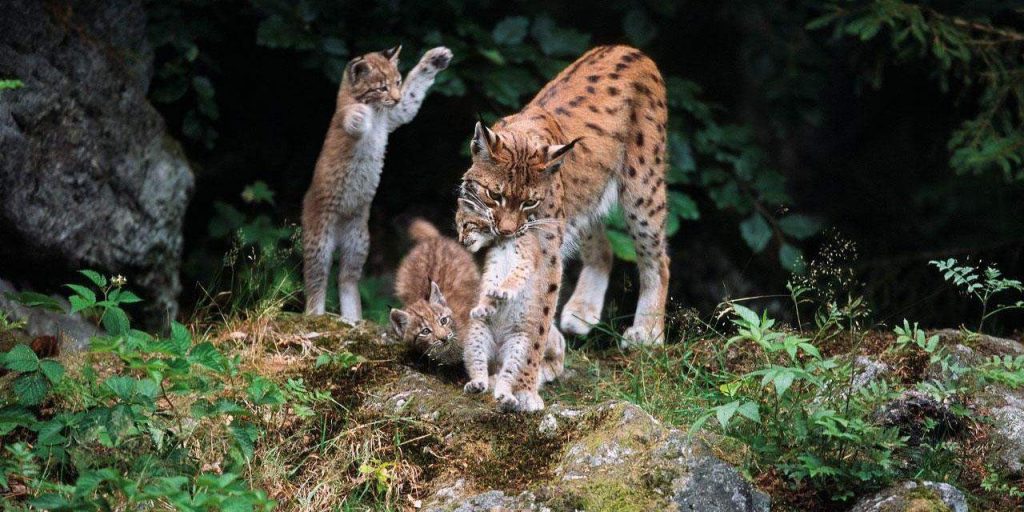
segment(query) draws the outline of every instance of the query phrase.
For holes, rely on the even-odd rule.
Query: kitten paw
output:
[[[436,73],[447,68],[454,54],[447,47],[436,47],[426,52],[420,61],[428,72]]]
[[[517,411],[529,413],[539,411],[544,409],[544,402],[541,396],[534,392],[521,391],[516,394],[518,405]]]
[[[367,125],[371,114],[371,108],[364,104],[357,104],[351,106],[345,116],[344,123],[344,127],[347,132],[353,135],[361,134],[366,132],[368,127]]]
[[[496,308],[490,305],[479,304],[470,311],[470,317],[475,320],[480,320],[485,319],[491,316],[496,312]]]
[[[506,393],[501,393],[499,394],[495,394],[495,399],[497,402],[499,411],[504,412],[515,412],[520,410],[520,402],[514,395]]]
[[[488,297],[492,299],[503,301],[509,300],[512,296],[511,292],[507,290],[497,288],[493,288],[486,291],[485,294]]]
[[[488,380],[473,380],[464,385],[464,392],[468,394],[477,394],[485,392],[488,388]]]

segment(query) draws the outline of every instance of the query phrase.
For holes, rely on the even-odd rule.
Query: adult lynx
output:
[[[362,319],[358,283],[369,247],[367,224],[370,204],[378,186],[389,132],[412,120],[439,71],[445,69],[453,54],[445,47],[430,49],[408,74],[404,84],[397,68],[400,47],[355,57],[345,69],[337,98],[336,109],[317,163],[312,183],[305,196],[302,215],[306,314],[324,314],[328,274],[335,251],[340,253],[338,284],[341,318],[353,322]]]
[[[472,250],[534,232],[544,232],[536,274],[550,276],[547,304],[559,292],[562,254],[570,254],[578,248],[584,265],[574,292],[562,310],[560,325],[564,332],[585,335],[600,318],[613,257],[601,221],[613,204],[620,203],[636,250],[640,281],[639,299],[632,326],[625,331],[622,345],[662,343],[669,268],[665,236],[666,204],[665,168],[667,110],[665,84],[654,62],[636,49],[623,46],[605,46],[592,49],[548,83],[522,111],[497,121],[492,130],[478,123],[472,145],[473,164],[463,177],[459,217],[471,220],[459,223],[460,237]],[[554,315],[552,303],[541,310],[548,319]],[[539,329],[546,329],[551,322],[536,320]],[[543,246],[553,242],[559,252]],[[562,157],[565,147],[573,149]]]

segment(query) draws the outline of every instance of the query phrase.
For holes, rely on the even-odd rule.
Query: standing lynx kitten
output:
[[[409,226],[409,235],[417,244],[400,264],[396,276],[395,291],[404,308],[391,310],[390,319],[392,328],[396,336],[416,352],[423,353],[433,362],[442,365],[459,364],[463,358],[463,343],[469,331],[471,309],[476,303],[480,285],[479,272],[471,254],[455,241],[442,236],[434,226],[425,220],[417,219]]]
[[[306,314],[324,314],[327,282],[334,251],[340,252],[338,283],[341,318],[353,322],[362,319],[358,283],[369,248],[368,221],[369,207],[378,185],[389,132],[412,120],[439,71],[446,68],[453,56],[449,49],[440,47],[429,50],[408,74],[404,84],[397,68],[401,46],[356,57],[346,66],[337,98],[337,105],[316,167],[311,185],[305,196],[302,217]]]
[[[537,261],[537,275],[551,276],[542,308],[545,317],[553,313],[560,282],[562,254],[570,255],[578,248],[584,265],[573,293],[561,312],[560,327],[567,332],[584,336],[600,318],[613,258],[603,226],[603,217],[615,203],[621,204],[636,251],[640,282],[639,298],[632,326],[623,333],[622,345],[662,343],[669,268],[665,235],[666,205],[666,133],[667,113],[665,84],[654,62],[638,50],[624,46],[602,46],[589,51],[548,83],[522,111],[499,120],[491,130],[478,122],[471,147],[473,163],[463,178],[461,216],[472,221],[460,223],[460,238],[474,249],[534,232],[543,227],[543,245],[521,249],[542,251],[540,255],[528,255]],[[573,150],[558,162],[554,157],[569,140],[578,140]],[[538,320],[541,330],[549,324]]]

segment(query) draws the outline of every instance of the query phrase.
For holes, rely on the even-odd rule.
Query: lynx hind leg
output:
[[[626,156],[620,189],[620,203],[624,211],[628,230],[636,248],[640,285],[638,303],[632,326],[625,331],[622,342],[623,347],[635,345],[660,344],[664,342],[664,319],[669,277],[669,258],[667,254],[665,231],[666,218],[665,147],[665,125],[664,108],[649,98],[641,98],[640,105],[649,101],[654,108],[641,114],[642,119],[636,130],[627,141]]]
[[[564,374],[565,341],[564,337],[560,331],[552,324],[547,339],[547,343],[541,365],[541,382],[546,383],[554,381]]]
[[[580,234],[580,255],[583,265],[572,296],[562,309],[560,327],[568,333],[584,337],[600,319],[613,260],[611,249],[602,224],[595,221],[588,231]]]
[[[338,288],[341,319],[351,323],[356,323],[362,319],[361,308],[361,301],[358,285],[369,248],[369,237],[367,224],[365,219],[356,219],[346,223],[340,228],[338,237],[340,254],[339,263]]]
[[[464,391],[471,394],[482,393],[495,387],[493,379],[489,378],[489,367],[492,360],[496,357],[497,347],[492,333],[489,327],[479,320],[470,320],[470,325],[464,347],[463,358],[466,370],[470,380],[464,387]]]
[[[306,298],[305,315],[321,315],[325,313],[325,308],[328,279],[335,247],[334,235],[328,224],[321,219],[317,219],[304,223],[302,235],[303,251],[304,292]]]

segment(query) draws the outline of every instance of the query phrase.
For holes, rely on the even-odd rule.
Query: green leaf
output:
[[[806,239],[818,233],[822,226],[821,220],[804,215],[796,214],[790,214],[778,220],[779,228],[785,233],[797,239]]]
[[[83,286],[74,284],[67,284],[66,286],[71,289],[77,294],[83,298],[87,301],[91,303],[96,303],[96,297],[95,293],[91,290]]]
[[[135,396],[138,380],[125,376],[113,376],[108,378],[104,381],[104,385],[119,398],[125,401],[129,401]]]
[[[782,397],[791,386],[795,378],[795,374],[790,371],[783,369],[772,379],[778,397]]]
[[[239,423],[237,420],[230,425],[230,431],[242,454],[247,461],[251,459],[254,453],[255,443],[259,436],[259,431],[256,426],[248,423]]]
[[[91,302],[85,298],[81,296],[77,295],[69,296],[69,301],[71,306],[70,313],[73,314],[89,308],[95,306],[95,302]]]
[[[716,417],[723,429],[726,429],[730,420],[737,411],[741,402],[738,401],[734,401],[715,408]]]
[[[60,301],[52,297],[36,292],[25,291],[23,292],[5,294],[6,297],[25,306],[55,311],[58,312],[64,312],[64,308]]]
[[[226,362],[224,355],[219,352],[210,342],[204,342],[192,348],[188,356],[189,361],[193,364],[198,364],[204,366],[213,370],[220,371],[224,369]]]
[[[623,20],[623,30],[630,42],[635,46],[642,47],[648,44],[657,34],[657,28],[643,9],[632,9],[626,15]]]
[[[55,385],[59,383],[65,372],[64,367],[58,362],[50,360],[42,360],[39,364],[42,372],[51,383]]]
[[[3,356],[4,367],[11,371],[22,372],[33,372],[39,369],[39,360],[36,354],[27,345],[19,344],[12,348],[7,354]]]
[[[750,309],[742,305],[734,303],[732,307],[735,313],[747,324],[754,327],[760,326],[761,320],[759,315]]]
[[[559,28],[551,18],[545,15],[535,19],[531,32],[533,37],[539,44],[543,53],[549,56],[575,57],[584,52],[589,45],[590,36],[572,29]]]
[[[257,180],[257,181],[245,187],[241,195],[242,199],[247,203],[253,204],[264,203],[272,205],[274,204],[274,197],[275,193],[271,190],[265,182],[261,180]]]
[[[118,297],[118,303],[128,304],[137,303],[142,301],[142,299],[132,292],[127,290],[122,290]]]
[[[43,510],[53,510],[70,508],[71,504],[66,498],[58,494],[52,493],[48,493],[28,500],[27,503],[33,507]]]
[[[285,403],[285,398],[279,387],[272,381],[263,377],[257,376],[250,383],[246,391],[249,398],[254,405],[278,405]]]
[[[19,404],[31,406],[40,404],[46,396],[49,387],[46,378],[39,372],[23,373],[13,381],[12,387]]]
[[[766,220],[760,214],[756,213],[740,224],[740,228],[741,236],[754,253],[761,253],[767,246],[772,237],[772,231],[770,226]]]
[[[738,407],[737,412],[741,415],[757,423],[760,423],[759,407],[756,402],[749,401],[744,403]]]
[[[606,233],[612,249],[615,255],[619,258],[625,261],[636,261],[636,252],[631,237],[625,233],[617,230],[608,230]]]
[[[508,17],[499,22],[494,28],[492,32],[492,37],[495,43],[502,45],[517,45],[522,43],[527,34],[529,23],[529,19],[521,16]]]
[[[802,273],[806,267],[803,257],[802,252],[798,249],[790,244],[784,243],[780,248],[778,253],[780,264],[787,270],[794,273]]]
[[[20,80],[12,79],[4,79],[0,81],[0,91],[5,90],[10,90],[17,89],[23,87],[24,83]]]
[[[696,220],[700,218],[699,210],[696,202],[687,194],[681,192],[670,190],[668,194],[669,211],[674,213],[684,220]]]
[[[478,52],[492,63],[498,66],[504,66],[507,62],[499,50],[491,48],[478,48]]]
[[[124,335],[128,333],[130,329],[130,323],[126,313],[120,307],[108,307],[105,311],[102,318],[102,323],[108,334],[115,336]]]
[[[79,272],[89,279],[96,287],[102,288],[107,285],[107,280],[104,276],[97,272],[92,270],[80,270]]]

